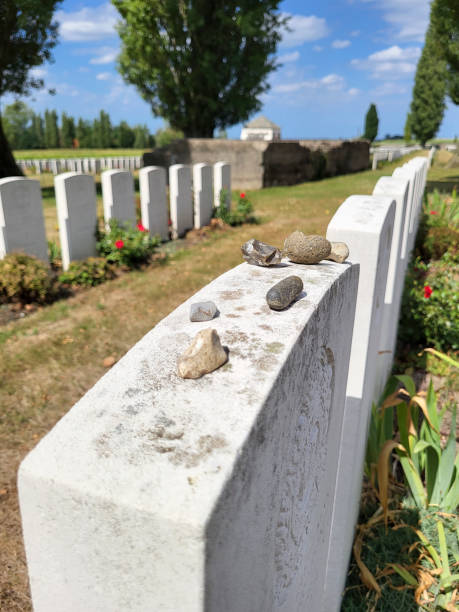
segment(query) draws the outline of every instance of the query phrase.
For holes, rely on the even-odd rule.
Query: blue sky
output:
[[[362,133],[364,116],[370,103],[376,103],[380,120],[379,138],[387,134],[402,133],[410,99],[416,65],[422,48],[429,12],[429,0],[332,0],[318,3],[305,0],[284,0],[280,6],[282,12],[290,15],[290,32],[285,32],[278,50],[279,62],[283,65],[270,76],[271,90],[263,96],[263,108],[261,112],[281,126],[283,137],[321,138],[356,137]],[[131,124],[146,123],[153,133],[164,124],[162,118],[154,118],[148,105],[143,101],[132,86],[126,85],[116,71],[116,59],[120,43],[114,27],[117,19],[117,12],[110,3],[102,0],[64,0],[56,16],[60,24],[60,40],[54,51],[55,62],[35,69],[36,73],[44,78],[46,88],[56,89],[56,96],[50,96],[44,88],[25,101],[37,111],[52,108],[86,118],[93,118],[101,108],[109,112],[114,124],[124,119]],[[459,136],[459,107],[449,103],[439,134],[442,138]],[[228,129],[228,137],[239,138],[241,124]],[[3,104],[12,100],[4,97]]]

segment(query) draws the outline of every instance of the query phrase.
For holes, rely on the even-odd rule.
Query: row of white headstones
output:
[[[265,268],[242,263],[205,286],[152,329],[78,402],[24,460],[18,473],[19,496],[34,612],[132,612],[147,611],[178,612],[339,612],[357,516],[365,448],[372,401],[377,399],[391,369],[404,279],[419,221],[427,171],[427,158],[417,157],[378,181],[372,195],[352,195],[338,208],[327,229],[327,239],[347,243],[351,254],[344,264],[324,260],[316,265],[297,265],[285,259],[281,265]],[[229,350],[229,363],[199,380],[184,380],[176,375],[176,362],[198,331],[211,325]],[[272,285],[293,274],[302,278],[304,291],[290,308],[279,312],[268,309],[265,296]],[[213,299],[220,313],[212,322],[194,323],[189,320],[190,304]]]
[[[142,164],[142,156],[123,156],[119,157],[91,158],[33,159],[18,160],[16,164],[24,171],[31,169],[37,174],[45,172],[50,172],[55,175],[64,171],[68,171],[92,174],[98,174],[101,170],[108,169],[116,169],[135,170],[141,168]]]
[[[212,166],[202,163],[191,166],[177,164],[169,167],[169,203],[167,196],[165,168],[152,166],[142,168],[139,172],[139,181],[142,225],[151,235],[160,237],[162,241],[168,240],[171,232],[173,238],[178,238],[194,227],[198,229],[209,224],[215,207],[219,206],[223,195],[223,205],[229,208],[231,201],[231,168],[227,162],[218,162]],[[40,184],[37,180],[18,177],[0,179],[0,259],[10,252],[22,251],[48,262],[48,256]],[[72,261],[82,260],[96,255],[97,204],[94,178],[90,175],[68,172],[56,176],[54,181],[63,269],[67,269]],[[106,225],[112,219],[132,225],[136,224],[136,207],[133,175],[127,171],[109,170],[101,173],[104,216]],[[169,228],[169,213],[172,224]]]

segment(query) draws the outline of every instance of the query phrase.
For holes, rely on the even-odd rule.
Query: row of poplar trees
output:
[[[433,0],[431,5],[430,22],[426,35],[424,48],[418,63],[410,108],[405,125],[405,139],[410,140],[412,135],[424,146],[427,141],[436,135],[443,119],[447,97],[455,104],[459,104],[459,0]]]
[[[60,122],[56,110],[45,110],[44,115],[36,113],[22,101],[17,101],[3,109],[2,116],[3,129],[10,146],[15,150],[25,149],[88,148],[136,148],[141,149],[153,146],[155,138],[150,134],[146,125],[137,125],[131,128],[124,120],[118,125],[113,125],[107,112],[102,110],[94,120],[76,119],[65,112],[61,113]]]

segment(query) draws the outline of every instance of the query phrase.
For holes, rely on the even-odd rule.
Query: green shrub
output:
[[[63,272],[59,277],[59,282],[64,284],[84,286],[95,286],[115,277],[115,272],[112,265],[105,259],[101,258],[92,257],[82,261],[76,261],[71,263],[67,271]]]
[[[135,228],[127,224],[121,225],[118,221],[112,219],[109,223],[109,231],[98,231],[97,242],[97,249],[100,256],[105,258],[110,263],[118,265],[123,265],[132,268],[148,262],[161,240],[157,237],[151,237],[149,233],[143,227],[139,222]]]
[[[447,251],[440,260],[425,263],[418,257],[410,264],[407,273],[403,298],[398,338],[404,344],[414,346],[432,346],[441,351],[459,350],[459,295],[457,290],[459,273],[458,268],[459,258]]]
[[[225,223],[232,226],[237,226],[246,223],[252,223],[256,221],[252,214],[253,210],[253,206],[249,199],[247,198],[245,193],[240,193],[236,207],[234,210],[228,210],[225,203],[226,199],[226,190],[222,190],[220,196],[220,205],[215,209],[214,216],[220,219]]]
[[[56,242],[51,240],[52,241],[48,241],[48,254],[49,260],[51,265],[57,266],[60,265],[61,255],[61,250],[60,248]]]
[[[38,258],[21,253],[12,253],[5,256],[0,262],[0,301],[5,302],[15,302],[28,303],[33,302],[44,303],[50,299],[52,292],[52,280],[48,266]]]

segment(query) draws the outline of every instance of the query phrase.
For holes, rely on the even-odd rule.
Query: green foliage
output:
[[[411,131],[411,116],[409,112],[407,115],[405,124],[404,129],[404,139],[406,143],[411,142],[411,136],[412,138]]]
[[[23,101],[17,101],[12,104],[5,106],[3,113],[3,124],[5,135],[9,143],[12,148],[29,148],[31,144],[30,139],[29,130],[33,117],[33,112]]]
[[[445,108],[446,82],[446,64],[440,53],[433,31],[431,25],[426,34],[425,44],[417,66],[410,110],[410,124],[412,133],[424,147],[426,141],[434,137],[437,133],[442,121]]]
[[[128,224],[122,225],[116,220],[110,220],[108,231],[98,231],[97,244],[97,251],[101,257],[105,257],[108,262],[113,264],[126,266],[132,268],[148,262],[161,240],[157,237],[151,237],[149,233],[142,228],[140,223],[135,228]]]
[[[20,253],[12,253],[5,256],[0,262],[0,302],[15,302],[28,303],[33,302],[44,303],[50,298],[52,291],[52,282],[48,267],[45,263],[35,257]]]
[[[366,114],[365,121],[365,126],[364,133],[363,137],[373,142],[377,136],[379,124],[379,120],[375,104],[371,104]]]
[[[48,252],[49,260],[51,265],[57,265],[61,258],[61,250],[57,243],[53,241],[48,241]]]
[[[74,119],[66,114],[67,113],[62,113],[61,120],[60,137],[59,141],[62,148],[70,148],[73,146],[73,142],[76,136]]]
[[[166,127],[158,129],[155,135],[156,147],[165,147],[169,145],[176,140],[184,138],[184,135],[182,131],[173,128],[169,126],[164,126]]]
[[[45,144],[47,148],[55,148],[59,147],[59,136],[58,119],[57,114],[55,110],[45,110],[45,131],[44,135],[45,139]]]
[[[447,77],[448,93],[454,103],[459,105],[459,3],[455,0],[434,0],[431,9],[431,22],[439,51],[446,62],[447,66]]]
[[[214,130],[235,124],[246,119],[261,107],[260,95],[268,89],[267,77],[277,66],[274,54],[281,36],[281,28],[287,19],[278,11],[280,0],[237,1],[233,0],[191,0],[187,3],[158,0],[112,0],[122,17],[118,30],[123,45],[119,60],[119,70],[126,82],[133,84],[152,108],[154,114],[164,118],[188,137],[213,137]]]
[[[214,217],[221,219],[225,223],[232,226],[237,226],[246,223],[252,223],[256,221],[252,214],[253,210],[253,205],[243,192],[240,194],[238,200],[235,210],[228,209],[227,202],[228,195],[225,189],[220,192],[220,203],[214,212]]]
[[[423,209],[416,245],[415,258],[408,267],[405,283],[398,337],[401,345],[419,348],[428,345],[444,351],[459,350],[459,296],[457,290],[457,281],[459,265],[459,199],[454,191],[451,197],[441,197],[437,192],[430,195]]]
[[[115,277],[115,272],[113,266],[104,258],[91,257],[85,260],[72,262],[67,270],[59,275],[59,282],[65,284],[83,286],[95,286]]]

